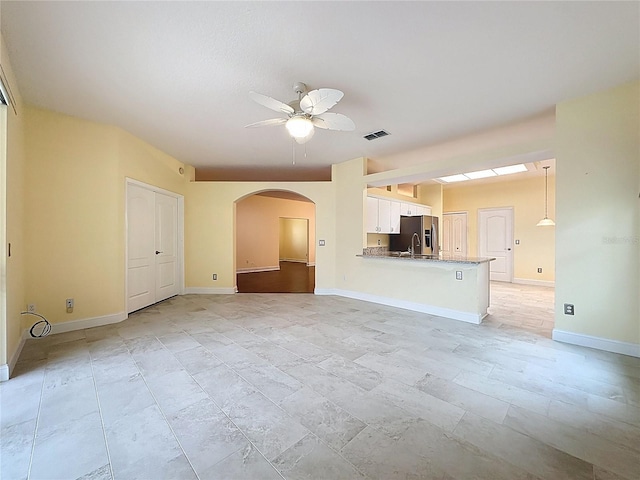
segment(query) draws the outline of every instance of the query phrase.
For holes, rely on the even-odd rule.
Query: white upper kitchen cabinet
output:
[[[366,227],[367,233],[396,234],[400,232],[400,217],[404,216],[427,215],[431,215],[431,207],[427,206],[402,202],[391,199],[367,196]]]
[[[401,204],[398,202],[391,201],[390,218],[390,233],[399,233],[400,231]]]
[[[378,198],[368,196],[366,206],[366,229],[367,233],[379,233],[378,216]]]

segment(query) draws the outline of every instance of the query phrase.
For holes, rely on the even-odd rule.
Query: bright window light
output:
[[[456,174],[458,175],[453,175],[439,178],[439,180],[444,181],[442,182],[450,183],[464,181],[469,180],[469,178],[462,174]]]
[[[492,170],[481,170],[483,171],[478,171],[466,173],[463,175],[471,179],[478,179],[492,177],[498,175]]]
[[[494,168],[493,170],[496,174],[501,175],[513,174],[515,173],[526,172],[527,170],[526,166],[523,164],[517,164],[519,165],[505,166],[507,167]]]

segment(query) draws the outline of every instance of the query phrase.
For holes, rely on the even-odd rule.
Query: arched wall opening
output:
[[[290,190],[261,190],[243,196],[235,201],[235,248],[234,248],[236,284],[239,293],[261,292],[282,293],[311,293],[315,290],[316,236],[316,204],[307,197]]]

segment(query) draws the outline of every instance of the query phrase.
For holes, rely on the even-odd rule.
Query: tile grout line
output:
[[[255,444],[254,442],[249,439],[245,433],[227,414],[222,408],[209,394],[198,381],[194,378],[192,374],[186,370],[184,370],[189,376],[199,387],[207,396],[207,397],[220,411],[225,417],[243,436],[249,444],[253,446],[255,449],[284,480],[285,478],[281,473],[271,462]],[[215,354],[202,345],[199,345],[203,348],[210,353],[224,365],[235,373],[246,382],[251,385],[253,385],[240,375],[228,365],[217,357]],[[223,461],[236,453],[242,449],[238,449],[221,459],[210,467],[211,468],[217,465]],[[165,349],[175,358],[175,354],[166,347],[162,341],[158,339]],[[192,336],[184,330],[180,331],[190,336]],[[184,366],[180,360],[176,358],[177,361],[184,367]],[[200,477],[196,471],[196,476]],[[173,428],[169,425],[172,430],[173,433]],[[177,438],[174,431],[174,436]],[[151,391],[152,396],[154,396]],[[264,395],[261,391],[260,393]],[[186,451],[185,454],[186,457]]]
[[[103,435],[109,468],[112,480],[116,480],[115,479],[108,441],[106,431],[101,405],[96,382],[95,377],[93,358],[90,347],[88,350],[90,360],[90,364],[94,389],[99,411]]]
[[[40,392],[40,399],[38,405],[38,411],[36,416],[36,420],[34,430],[33,439],[29,464],[27,475],[27,479],[31,479],[31,471],[33,463],[33,458],[35,450],[36,442],[37,437],[43,398],[44,394],[44,390],[45,382],[47,374],[47,367],[49,363],[48,352]]]
[[[235,369],[229,365],[223,360],[219,358],[216,354],[208,349],[204,345],[200,345],[210,353],[216,358],[224,365],[250,385],[254,388],[270,402],[274,405],[280,410],[289,418],[290,418],[298,423],[296,419],[292,417],[289,413],[276,403],[263,392],[252,383],[250,382],[239,373]],[[320,441],[331,450],[337,454],[345,461],[355,469],[355,470],[364,475],[364,473],[362,472],[339,452],[334,449],[329,445],[324,442],[322,438],[318,436],[312,431],[308,428],[301,424],[300,424]],[[247,439],[247,440],[253,444],[246,436],[243,430],[238,426],[233,421],[221,407],[216,403],[214,399],[211,399],[221,411],[229,420],[231,422],[235,425]],[[266,458],[262,452],[256,446],[255,448],[280,475],[284,477],[280,471],[274,466],[270,460]],[[361,421],[364,425],[369,426],[368,424],[345,410],[343,408],[327,399],[327,400],[333,404],[353,417]],[[225,337],[232,341],[232,343],[246,350],[246,349],[236,342],[230,338],[225,336]],[[276,366],[270,363],[268,364],[273,366],[277,369],[289,376],[291,376],[285,372],[281,370]],[[288,450],[296,444],[294,444],[278,454],[281,455]],[[202,388],[195,378],[189,374],[196,383]],[[293,377],[290,378],[293,378],[304,386],[307,386]],[[326,398],[318,392],[312,389],[312,390],[320,395],[324,398]],[[295,355],[304,360],[307,360],[303,357],[301,357],[294,353]],[[182,330],[188,335],[190,335],[186,331]],[[231,321],[224,317],[226,321]],[[238,328],[243,328],[242,326]],[[210,398],[206,391],[208,397]],[[308,435],[308,434],[304,436],[306,437]],[[264,339],[268,341],[270,340]],[[223,335],[225,334],[220,334]],[[264,337],[259,337],[262,338]],[[276,345],[278,344],[273,344]],[[289,352],[292,353],[294,352]]]
[[[155,395],[149,385],[137,361],[131,352],[125,341],[126,349],[138,369],[141,378],[154,401],[161,415],[179,447],[197,479],[201,479],[194,467],[182,444],[178,438],[173,428],[168,420]],[[153,337],[162,345],[163,349],[168,350],[165,346],[154,333]]]

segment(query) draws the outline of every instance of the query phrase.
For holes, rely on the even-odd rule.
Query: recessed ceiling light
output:
[[[469,180],[469,178],[462,174],[456,174],[458,175],[453,175],[439,178],[439,180],[444,181],[442,182],[450,183],[464,181]]]
[[[527,171],[527,167],[523,164],[517,164],[519,165],[514,165],[503,167],[498,168],[494,168],[493,171],[499,175],[504,175],[518,173]]]
[[[464,175],[469,178],[472,179],[478,179],[490,177],[495,176],[498,174],[492,170],[481,170],[483,171],[478,171],[466,173]]]

